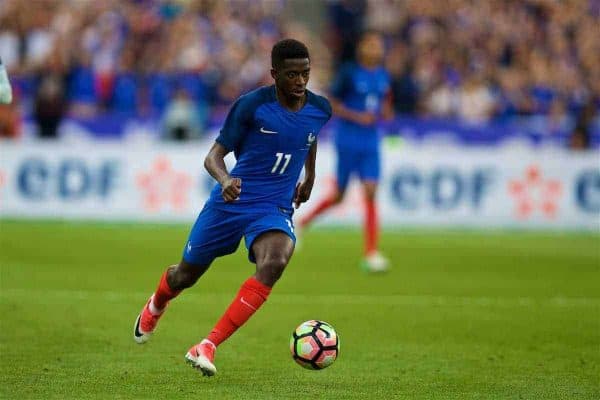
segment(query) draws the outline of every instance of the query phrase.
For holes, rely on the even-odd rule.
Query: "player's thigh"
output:
[[[353,173],[357,171],[357,152],[353,150],[337,147],[337,155],[336,180],[338,193],[342,196],[345,191]]]
[[[182,258],[187,264],[194,266],[208,266],[213,262],[215,258],[230,254],[236,251],[242,238],[244,226],[247,223],[246,216],[227,212],[209,207],[205,207],[198,217],[190,233],[188,240],[185,245]]]
[[[294,247],[296,240],[293,223],[290,217],[281,213],[275,213],[262,216],[247,226],[244,234],[249,260],[258,265],[267,261],[284,261],[286,265],[293,253]]]
[[[380,178],[380,152],[377,148],[372,150],[362,152],[358,158],[357,156],[356,163],[360,179],[363,183],[366,182],[370,182],[376,185]]]

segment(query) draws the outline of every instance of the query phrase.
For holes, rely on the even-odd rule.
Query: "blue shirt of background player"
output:
[[[348,108],[358,111],[367,111],[380,115],[384,101],[390,90],[390,77],[383,67],[368,69],[363,67],[357,63],[353,62],[342,66],[332,85],[331,94]],[[369,126],[365,126],[343,119],[339,119],[335,135],[335,142],[338,149],[359,150],[376,150],[379,143],[379,135],[376,123]]]
[[[221,194],[221,185],[216,184],[207,203],[216,208],[233,212],[261,212],[279,210],[291,215],[293,213],[292,202],[298,180],[310,148],[316,141],[321,129],[331,116],[331,107],[328,100],[307,90],[307,99],[304,107],[295,113],[283,107],[276,98],[275,85],[257,89],[240,97],[231,108],[219,136],[216,141],[235,154],[236,164],[230,173],[231,177],[241,178],[242,182],[240,198],[234,202],[226,203]]]

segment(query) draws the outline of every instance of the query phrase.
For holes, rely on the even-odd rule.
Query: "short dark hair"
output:
[[[272,67],[275,68],[281,67],[285,59],[306,58],[310,59],[308,49],[305,44],[297,40],[293,39],[283,39],[275,44],[272,49],[271,53],[271,57]]]

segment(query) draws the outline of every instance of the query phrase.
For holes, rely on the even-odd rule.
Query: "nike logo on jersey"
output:
[[[261,127],[260,130],[261,133],[268,134],[276,134],[279,132],[267,130],[263,127]]]
[[[187,251],[188,253],[191,252],[192,248],[191,244],[189,241],[187,244]]]

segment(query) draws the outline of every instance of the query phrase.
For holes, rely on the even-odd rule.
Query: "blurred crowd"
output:
[[[298,0],[1,0],[0,5],[0,55],[9,72],[16,93],[15,112],[23,112],[39,122],[41,136],[54,136],[62,116],[88,117],[107,112],[125,115],[161,116],[166,134],[181,138],[199,136],[209,115],[224,108],[243,92],[269,82],[270,47],[282,37],[295,37],[308,43],[312,54],[311,89],[323,92],[340,64],[352,58],[359,32],[370,28],[385,34],[387,51],[385,64],[393,79],[393,103],[398,114],[458,119],[471,123],[527,118],[548,131],[570,129],[595,122],[600,98],[600,0],[332,0],[321,3],[327,16],[325,26],[299,22],[288,12],[293,1],[296,8],[315,5]]]
[[[84,118],[108,112],[131,116],[163,116],[165,126],[176,125],[182,120],[193,121],[196,127],[202,127],[209,113],[220,107],[226,107],[239,95],[262,84],[270,83],[270,51],[273,44],[282,37],[292,36],[310,43],[317,37],[300,24],[285,24],[281,16],[285,7],[284,0],[102,0],[38,0],[32,1],[0,0],[0,55],[9,73],[19,108],[39,122],[41,136],[55,136],[57,125],[64,114]],[[329,56],[323,45],[317,41],[311,48],[316,62],[313,67],[316,83],[328,64]],[[175,129],[167,134],[195,136],[194,129]]]
[[[539,121],[546,123],[549,131],[577,125],[577,119],[585,118],[600,107],[600,1],[595,0],[371,0],[342,0],[329,3],[331,26],[330,44],[339,63],[351,58],[357,36],[365,28],[378,30],[386,34],[388,51],[386,65],[394,79],[394,99],[397,110],[402,113],[441,117],[456,117],[473,123],[527,116],[544,116]]]

